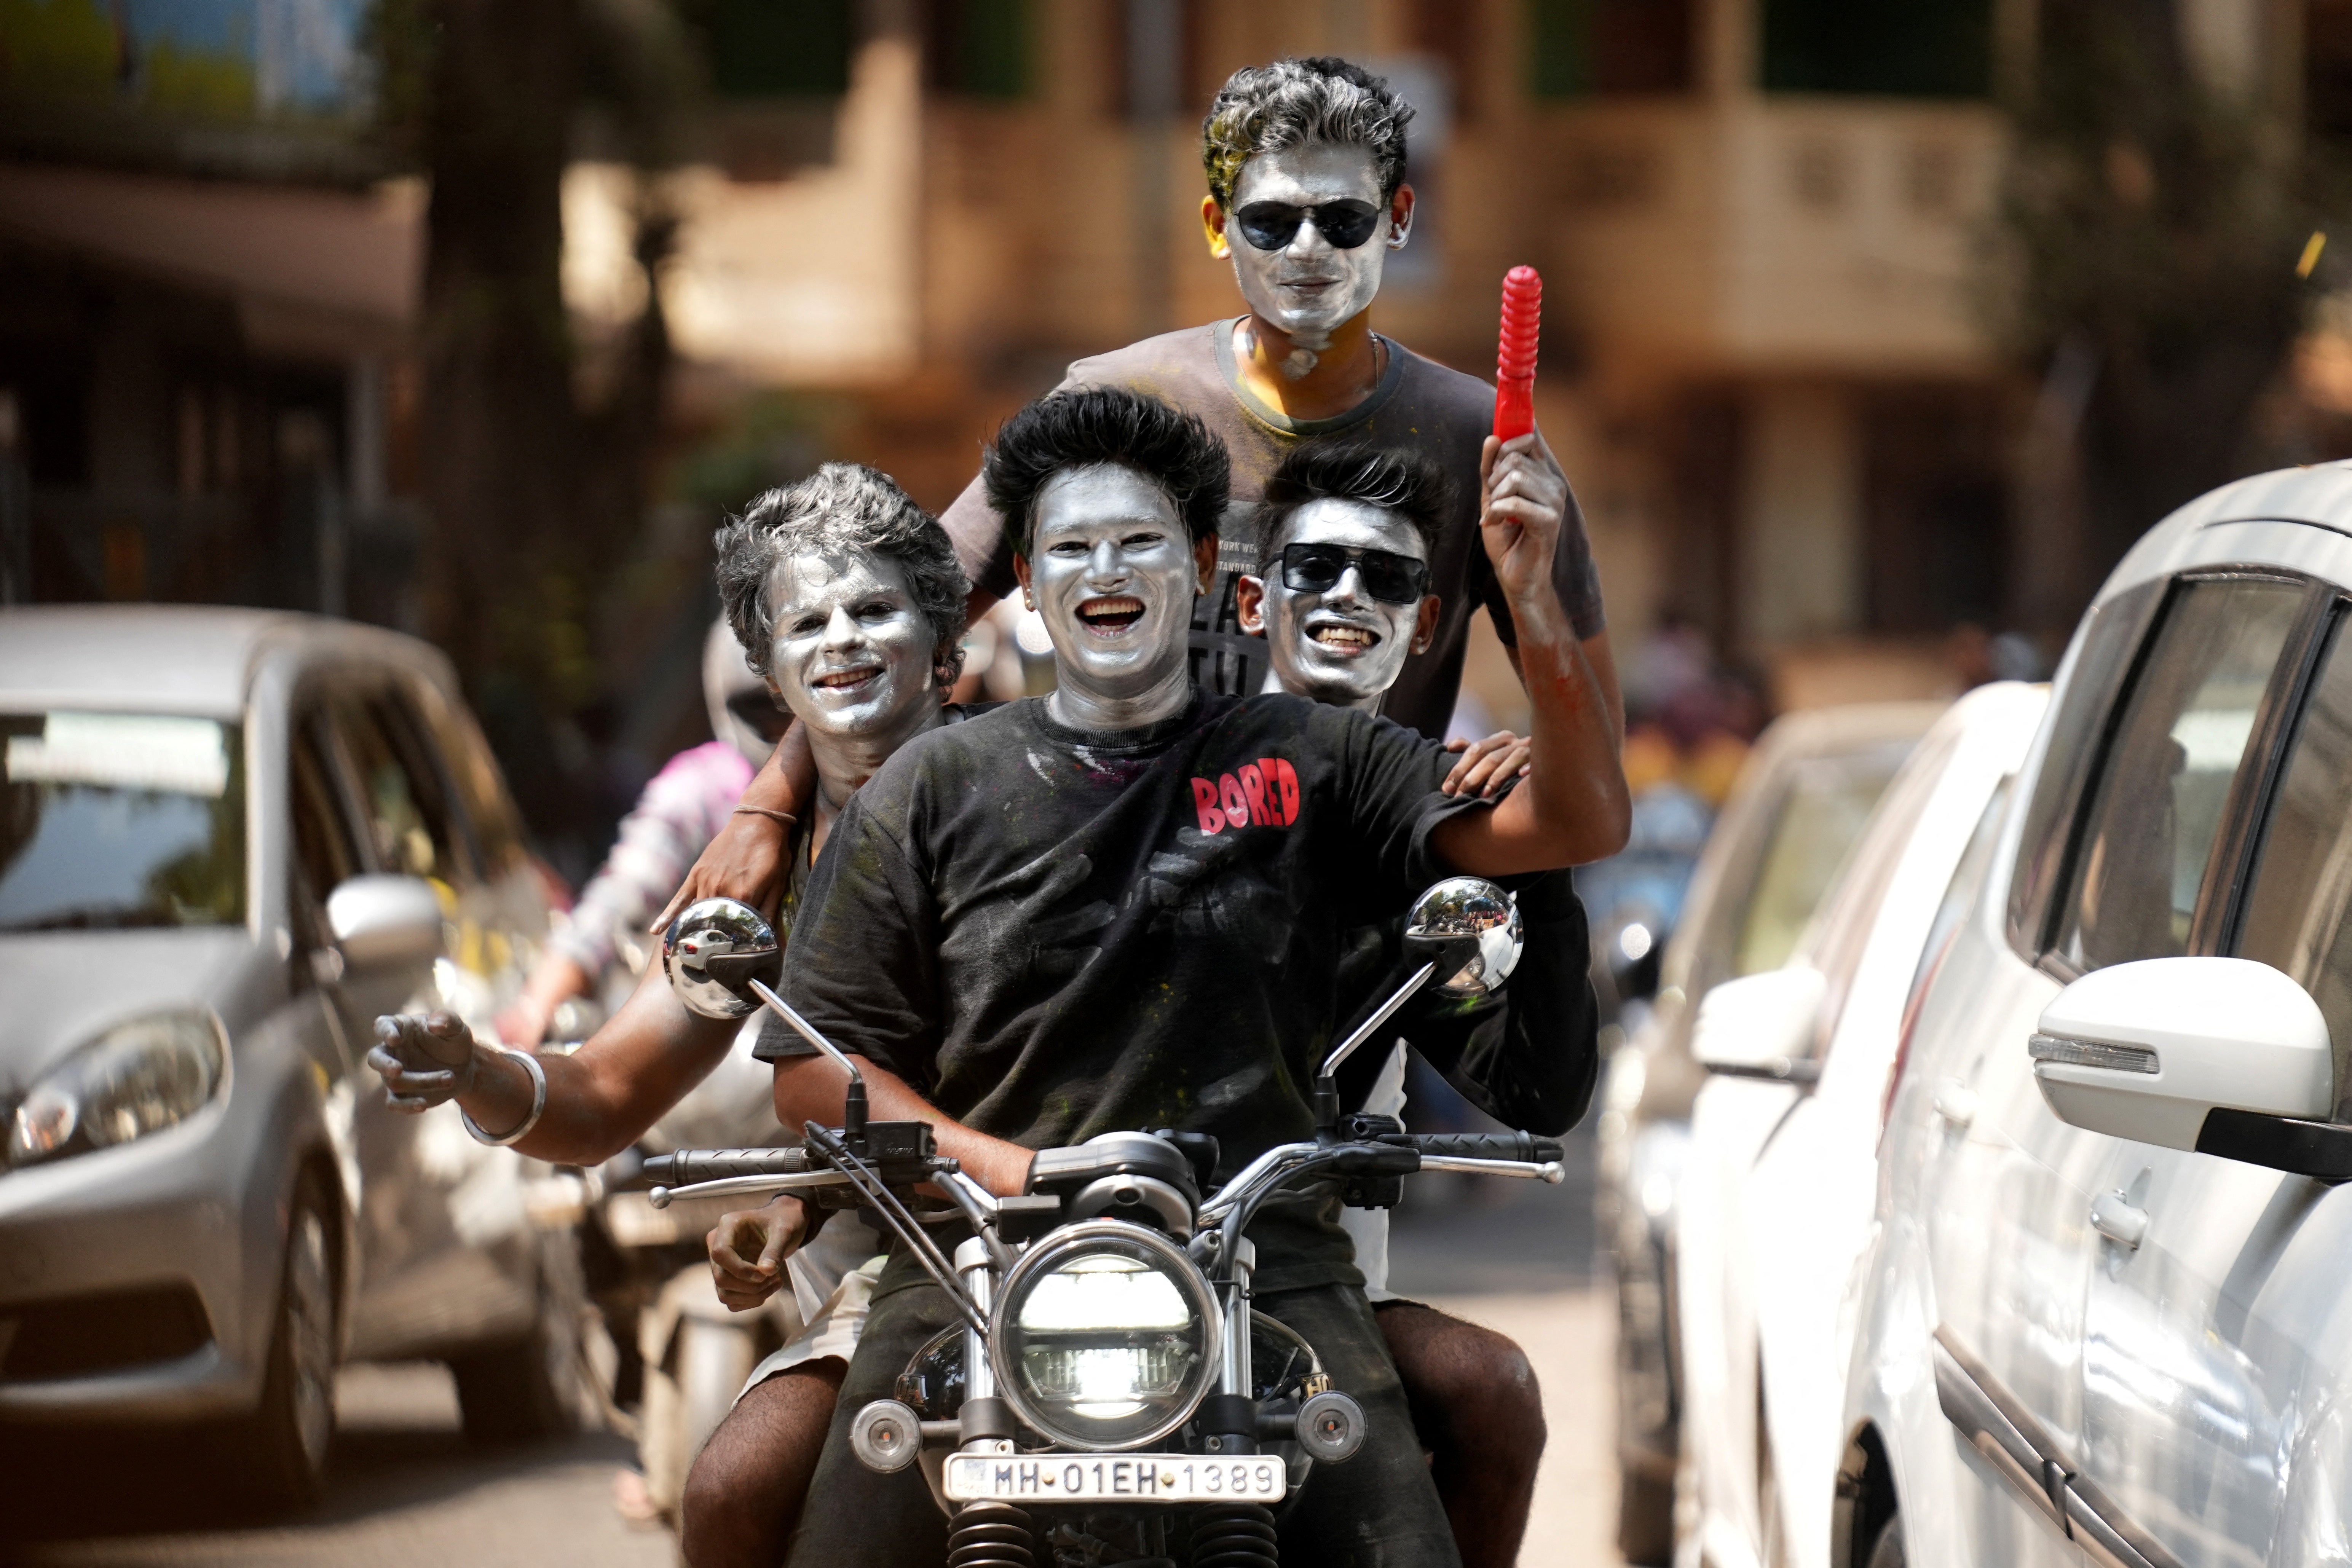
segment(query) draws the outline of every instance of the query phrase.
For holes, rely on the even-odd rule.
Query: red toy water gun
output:
[[[1542,286],[1540,277],[1532,268],[1521,265],[1508,270],[1503,283],[1494,432],[1498,440],[1506,442],[1533,430],[1532,390],[1537,365]]]

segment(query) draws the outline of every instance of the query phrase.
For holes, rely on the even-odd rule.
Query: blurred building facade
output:
[[[563,188],[565,298],[585,339],[620,328],[645,299],[631,236],[649,194],[682,221],[659,285],[682,369],[674,388],[682,438],[763,387],[822,391],[845,411],[829,437],[940,506],[971,477],[986,431],[1078,356],[1239,309],[1199,232],[1198,119],[1231,68],[1291,53],[1341,52],[1391,74],[1419,107],[1412,167],[1423,215],[1377,307],[1381,330],[1458,368],[1489,374],[1500,274],[1530,261],[1549,284],[1540,412],[1588,510],[1621,642],[1675,620],[1752,658],[1877,638],[1856,666],[1905,686],[1923,678],[1885,649],[1926,646],[1958,622],[2062,631],[2096,576],[2033,465],[2054,392],[2018,376],[1986,326],[2004,140],[1995,89],[2032,58],[2036,0],[677,0],[705,47],[709,122],[688,165],[656,177],[602,159],[586,133]],[[414,348],[427,197],[414,181],[377,180],[366,141],[368,0],[212,0],[188,6],[5,0],[0,84],[0,510],[14,597],[220,597],[350,611],[399,623],[414,542]],[[2345,116],[2352,98],[2352,5],[2344,0],[2176,0],[2178,25],[2198,58],[2296,120]]]

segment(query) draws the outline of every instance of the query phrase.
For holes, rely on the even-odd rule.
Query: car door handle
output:
[[[1964,1130],[1971,1125],[1979,1111],[1980,1101],[1979,1094],[1957,1079],[1948,1079],[1938,1082],[1933,1096],[1933,1109],[1937,1115],[1956,1129]]]
[[[2090,1224],[2098,1233],[2129,1249],[2137,1250],[2143,1242],[2149,1225],[2149,1215],[2145,1209],[2130,1204],[2119,1191],[2101,1194],[2095,1200],[2090,1212]]]

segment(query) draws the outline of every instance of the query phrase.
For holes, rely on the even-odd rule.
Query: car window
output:
[[[441,774],[413,721],[387,689],[337,691],[327,699],[326,710],[349,757],[377,866],[384,871],[434,879],[456,887],[471,881],[470,870],[461,853]]]
[[[437,745],[466,811],[487,876],[502,877],[525,858],[521,830],[499,771],[472,717],[435,682],[417,680],[408,693]]]
[[[1956,727],[1935,737],[1917,751],[1888,792],[1853,847],[1845,870],[1807,944],[1809,960],[1824,975],[1825,986],[1818,1017],[1817,1048],[1833,1036],[1846,997],[1904,852],[1958,747],[1961,734]]]
[[[1780,967],[1790,956],[1879,798],[1911,749],[1906,742],[1847,755],[1809,759],[1795,765],[1770,828],[1733,950],[1732,974],[1738,977]]]
[[[2352,790],[2352,634],[2340,616],[2301,714],[2248,889],[2235,954],[2268,963],[2297,980],[2315,996],[2327,1022],[2338,1065],[2337,1082],[2348,1081],[2345,1068],[2352,1047],[2352,816],[2345,807]]]
[[[289,748],[289,794],[294,851],[289,901],[302,941],[309,947],[325,946],[330,939],[324,917],[325,899],[343,881],[362,872],[363,867],[338,788],[331,755],[323,746],[323,715],[312,711],[295,725]]]
[[[246,820],[242,731],[234,724],[196,717],[54,710],[0,714],[0,932],[238,924],[246,909]]]
[[[2184,953],[2231,792],[2279,658],[2305,600],[2302,585],[2271,579],[2239,578],[2186,582],[2168,605],[2099,767],[2074,853],[2053,952],[2079,973],[2118,963]]]
[[[2029,963],[2041,958],[2049,933],[2048,921],[2084,788],[2131,662],[2170,584],[2167,579],[2141,584],[2094,607],[2085,619],[2074,663],[2055,698],[2044,758],[2027,800],[2017,859],[2011,878],[2008,925],[2011,948]]]

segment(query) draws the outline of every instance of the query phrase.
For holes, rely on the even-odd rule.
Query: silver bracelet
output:
[[[509,1146],[527,1136],[541,1120],[547,1103],[548,1083],[543,1068],[534,1055],[500,1045],[494,1048],[521,1065],[533,1081],[533,1098],[530,1112],[519,1126],[504,1135],[493,1136],[488,1133],[461,1108],[461,1119],[467,1132],[480,1143],[495,1147]]]

